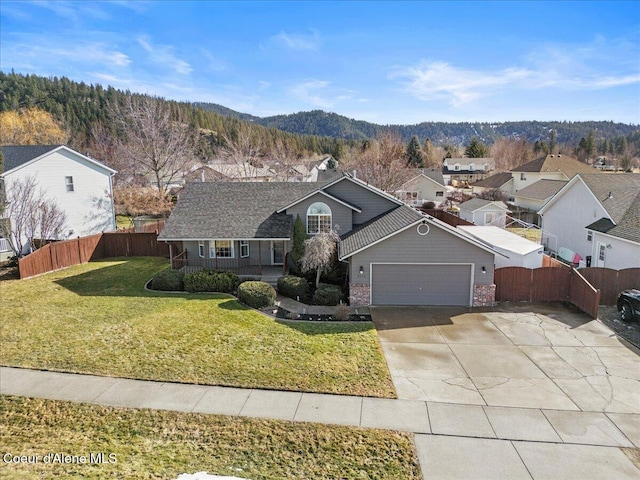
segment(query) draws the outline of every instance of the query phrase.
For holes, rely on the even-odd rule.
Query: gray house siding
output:
[[[411,227],[350,257],[350,300],[352,305],[364,305],[374,302],[385,304],[466,305],[480,305],[482,301],[492,302],[494,270],[494,254],[474,245],[439,227],[430,224],[429,234],[419,235],[416,227]],[[415,287],[412,292],[403,287],[403,282]],[[479,295],[488,295],[489,300],[475,300]],[[485,273],[481,273],[484,266]],[[396,279],[389,277],[395,275]],[[393,265],[388,267],[382,265]]]
[[[487,285],[493,284],[494,268],[494,258],[493,254],[435,226],[431,225],[428,235],[420,235],[415,227],[411,227],[404,231],[359,253],[351,256],[350,275],[351,281],[369,284],[370,273],[369,268],[370,263],[420,263],[477,264],[474,273],[474,284]],[[358,275],[360,266],[364,266],[364,277]],[[485,266],[486,274],[481,273],[481,266]]]
[[[362,224],[398,206],[398,204],[393,201],[354,183],[348,180],[343,180],[324,190],[333,196],[358,207],[363,211],[360,213],[353,211],[353,226]],[[343,229],[340,233],[347,233]]]
[[[250,265],[257,265],[268,266],[272,264],[272,258],[271,241],[267,240],[261,241],[257,241],[249,240],[249,257],[241,259],[244,261],[249,260]],[[211,240],[204,240],[204,257],[199,257],[198,241],[183,241],[183,247],[187,252],[187,257],[190,265],[196,265],[200,259],[210,259],[209,250]],[[235,240],[234,243],[234,255],[233,259],[240,259],[240,241]],[[290,250],[291,241],[285,241],[285,253]]]
[[[357,213],[350,208],[342,204],[331,199],[324,195],[318,193],[286,210],[286,213],[292,215],[294,220],[298,214],[304,223],[306,230],[307,212],[309,206],[316,202],[320,202],[324,203],[331,209],[332,215],[332,226],[340,225],[340,234],[344,234],[352,230],[352,212]]]

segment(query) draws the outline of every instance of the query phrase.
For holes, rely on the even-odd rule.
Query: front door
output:
[[[283,265],[284,261],[284,252],[285,250],[284,245],[284,241],[271,241],[272,259],[272,265]]]
[[[606,244],[604,243],[598,242],[597,244],[597,248],[596,267],[605,267],[606,248]]]

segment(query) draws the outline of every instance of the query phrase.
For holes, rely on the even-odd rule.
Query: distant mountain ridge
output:
[[[578,122],[558,121],[462,122],[424,122],[413,125],[380,125],[360,120],[353,119],[334,113],[318,110],[266,117],[259,117],[235,111],[221,105],[209,103],[194,103],[193,105],[216,113],[292,133],[333,137],[354,140],[363,140],[376,137],[380,133],[386,131],[394,131],[400,134],[404,141],[408,142],[413,135],[417,135],[422,143],[427,137],[435,144],[465,145],[475,136],[487,144],[491,144],[499,137],[523,138],[531,142],[538,140],[548,140],[550,130],[556,130],[558,143],[568,143],[577,145],[581,138],[586,137],[590,130],[594,130],[599,138],[610,138],[627,135],[639,130],[640,126],[608,121],[582,121]]]

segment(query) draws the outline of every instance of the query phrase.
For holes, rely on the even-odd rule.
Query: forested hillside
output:
[[[67,144],[82,151],[91,150],[96,140],[96,133],[107,133],[116,138],[122,135],[112,115],[114,108],[123,104],[128,97],[141,97],[142,95],[113,88],[71,81],[67,78],[47,77],[0,72],[0,112],[36,107],[52,114],[53,118],[65,129],[68,135]],[[242,131],[251,130],[250,135],[263,154],[276,150],[285,151],[290,155],[300,157],[316,154],[337,153],[351,143],[337,138],[291,133],[252,123],[246,124],[247,116],[224,115],[195,106],[187,102],[167,101],[176,117],[180,117],[199,130],[201,134],[199,150],[202,160],[208,160],[215,156],[217,147],[226,147],[228,142],[237,140]]]
[[[621,136],[627,136],[640,130],[638,126],[606,121],[575,122],[559,121],[548,122],[534,121],[505,122],[501,123],[477,122],[473,123],[467,122],[450,123],[444,122],[425,122],[414,125],[379,125],[363,121],[351,119],[334,113],[329,113],[319,110],[261,118],[236,112],[220,105],[203,103],[197,103],[198,106],[207,110],[289,132],[300,134],[323,135],[348,139],[361,140],[375,138],[383,132],[393,131],[398,133],[404,142],[408,142],[414,135],[422,140],[429,138],[435,145],[466,145],[474,136],[490,146],[498,137],[523,139],[533,143],[539,140],[548,140],[549,130],[555,130],[558,143],[577,145],[592,129],[596,134],[597,140],[610,139]]]

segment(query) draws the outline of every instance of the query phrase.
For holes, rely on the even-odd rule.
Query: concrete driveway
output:
[[[375,307],[371,312],[398,395],[400,399],[476,405],[617,413],[640,413],[640,351],[620,340],[606,326],[562,305],[556,304],[510,304],[501,307],[474,309],[451,307]]]

